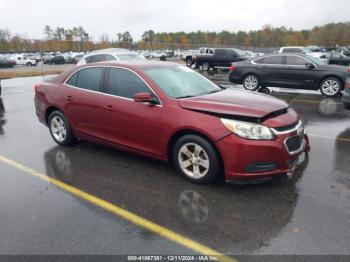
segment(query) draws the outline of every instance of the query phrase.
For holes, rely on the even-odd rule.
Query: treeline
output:
[[[326,24],[325,26],[315,27],[311,30],[307,30],[295,31],[291,28],[281,27],[275,28],[270,25],[264,25],[261,30],[251,31],[247,32],[243,31],[233,32],[226,31],[216,32],[204,32],[200,31],[187,33],[183,32],[169,33],[157,33],[152,30],[146,31],[142,36],[142,40],[139,45],[148,47],[153,43],[176,43],[184,46],[191,45],[225,46],[259,47],[277,47],[293,45],[305,46],[308,45],[316,45],[333,47],[338,46],[350,45],[350,22],[346,22],[344,23],[334,23]]]
[[[350,45],[350,22],[342,23],[330,23],[323,26],[317,26],[310,30],[304,30],[296,31],[291,28],[281,27],[276,28],[270,25],[265,25],[259,30],[231,32],[227,31],[215,32],[206,32],[200,31],[187,33],[183,32],[166,33],[149,30],[144,32],[140,41],[134,42],[132,36],[129,31],[118,33],[112,37],[106,34],[102,34],[98,41],[93,41],[92,38],[81,26],[68,29],[61,27],[52,28],[48,25],[44,27],[45,40],[37,40],[25,39],[18,35],[13,35],[6,29],[0,29],[0,51],[4,52],[33,51],[78,51],[91,50],[112,47],[116,47],[146,49],[162,49],[169,48],[184,49],[197,48],[201,46],[237,46],[244,47],[271,48],[289,45],[318,45],[332,47],[339,46]]]

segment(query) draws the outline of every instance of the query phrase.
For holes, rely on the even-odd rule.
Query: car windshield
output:
[[[313,51],[309,48],[303,48],[303,51],[306,53],[312,53]]]
[[[117,57],[120,58],[118,59],[122,61],[127,60],[138,60],[145,59],[139,54],[118,54]]]
[[[240,56],[247,56],[247,52],[246,54],[245,52],[238,49],[232,49]]]
[[[306,53],[305,57],[309,60],[310,60],[317,65],[323,65],[326,63],[321,60],[317,58],[310,55],[307,55]]]
[[[144,71],[168,96],[176,99],[190,97],[198,96],[211,93],[217,92],[223,90],[216,85],[200,74],[189,68],[185,66],[171,66],[167,67],[160,67],[156,68],[146,69]]]

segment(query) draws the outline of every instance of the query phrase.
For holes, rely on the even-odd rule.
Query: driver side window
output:
[[[128,70],[120,68],[110,68],[108,74],[106,83],[104,87],[104,92],[108,94],[114,95],[127,98],[132,99],[136,93],[151,93],[151,92],[145,83],[134,73]]]
[[[308,63],[308,61],[301,57],[297,56],[287,56],[287,65],[298,66],[305,66],[306,63]]]

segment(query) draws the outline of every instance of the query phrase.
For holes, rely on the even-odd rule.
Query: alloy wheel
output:
[[[327,80],[323,83],[321,88],[322,88],[323,93],[328,96],[333,96],[337,94],[339,92],[340,86],[338,82],[338,81],[330,79],[328,80]]]
[[[244,81],[244,86],[247,90],[251,90],[251,91],[255,90],[258,86],[258,80],[255,76],[249,75],[251,76],[246,77]]]
[[[54,116],[51,121],[50,126],[51,131],[53,136],[58,142],[62,142],[66,139],[67,135],[67,130],[64,122],[63,119],[58,116]]]
[[[199,145],[195,143],[185,143],[180,149],[178,153],[178,160],[180,167],[185,174],[190,177],[195,179],[199,179],[203,177],[208,173],[210,166],[209,158],[207,152]]]

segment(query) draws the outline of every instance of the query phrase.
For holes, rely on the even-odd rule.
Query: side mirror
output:
[[[153,94],[147,93],[136,93],[133,98],[134,100],[134,102],[148,103],[152,104],[156,104],[156,101],[152,95]]]
[[[311,63],[306,63],[305,66],[307,69],[311,69],[315,68],[315,65]]]

